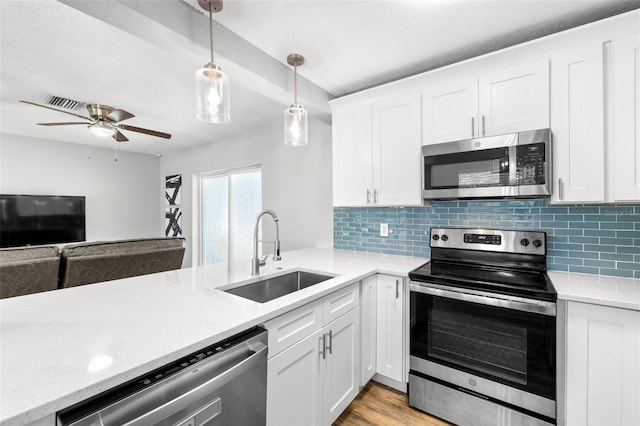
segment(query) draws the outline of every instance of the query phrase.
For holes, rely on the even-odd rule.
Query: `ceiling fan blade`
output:
[[[87,125],[91,123],[81,122],[56,122],[54,123],[37,123],[37,125],[50,126],[72,125],[78,125],[82,124],[83,125]]]
[[[117,129],[113,129],[114,131],[113,138],[118,142],[125,142],[129,140],[127,137],[118,130]]]
[[[167,139],[171,139],[171,134],[161,132],[142,128],[133,126],[131,126],[124,124],[122,124],[118,126],[120,129],[137,132],[146,134],[150,135]]]
[[[48,109],[67,114],[72,115],[76,117],[91,121],[93,121],[91,118],[80,115],[74,113],[44,105],[28,101],[20,100],[18,101],[20,102],[40,107]]]
[[[134,115],[126,111],[119,109],[120,110],[115,110],[109,113],[106,117],[108,119],[112,121],[113,122],[118,122],[126,120],[135,117]]]

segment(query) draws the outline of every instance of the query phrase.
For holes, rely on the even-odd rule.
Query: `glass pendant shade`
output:
[[[227,74],[219,67],[212,63],[208,63],[196,71],[195,75],[196,95],[196,115],[199,120],[211,123],[226,123],[230,121],[230,80]]]
[[[292,146],[303,146],[308,144],[308,118],[306,109],[302,106],[293,104],[284,110],[284,123],[285,145]]]

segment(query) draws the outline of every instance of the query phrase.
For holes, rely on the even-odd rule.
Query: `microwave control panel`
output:
[[[534,144],[519,145],[516,150],[517,166],[517,185],[534,185],[545,184],[545,165],[546,161],[545,156],[545,143],[532,143]]]

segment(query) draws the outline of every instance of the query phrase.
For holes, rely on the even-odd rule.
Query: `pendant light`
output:
[[[290,54],[287,58],[287,63],[294,67],[294,103],[284,110],[284,125],[285,145],[297,147],[307,145],[308,141],[308,120],[306,108],[298,104],[297,95],[297,67],[304,63],[304,56],[297,54]]]
[[[211,53],[210,62],[206,64],[195,72],[196,98],[196,115],[199,120],[211,123],[226,123],[230,121],[230,81],[228,75],[218,66],[214,64],[213,35],[213,24],[212,13],[219,12],[223,9],[223,0],[198,0],[199,5],[205,10],[209,12],[210,40],[210,49]]]

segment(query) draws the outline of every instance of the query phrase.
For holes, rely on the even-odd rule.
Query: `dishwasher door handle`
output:
[[[175,398],[155,408],[132,420],[123,424],[123,426],[140,426],[144,425],[155,424],[167,418],[171,415],[188,406],[211,393],[211,392],[232,380],[258,363],[266,354],[268,347],[264,346],[242,361],[215,377]]]

